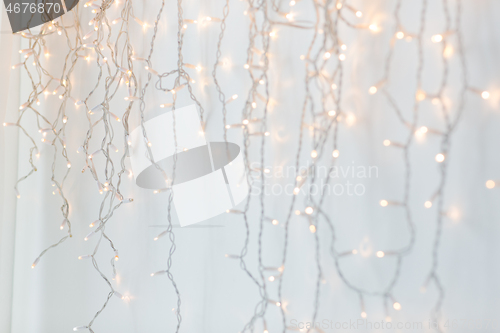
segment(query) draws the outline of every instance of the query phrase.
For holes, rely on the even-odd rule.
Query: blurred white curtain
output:
[[[0,137],[0,332],[10,332],[12,311],[14,254],[16,217],[16,199],[13,189],[17,178],[18,130],[12,128],[7,131],[2,130]],[[16,106],[19,102],[19,71],[10,71],[11,60],[19,48],[17,44],[20,40],[13,37],[6,12],[1,10],[0,23],[1,28],[0,39],[0,122],[16,119]]]
[[[20,185],[21,199],[17,201],[13,189],[17,178],[28,170],[27,153],[31,143],[15,128],[0,128],[0,333],[70,332],[73,327],[87,324],[102,306],[110,290],[88,260],[77,260],[78,256],[93,253],[96,238],[83,242],[89,223],[96,220],[102,198],[98,195],[96,183],[88,172],[81,174],[85,159],[75,151],[84,141],[88,125],[85,113],[68,104],[67,140],[73,169],[63,189],[68,200],[74,237],[45,255],[34,271],[30,266],[41,250],[61,239],[60,197],[53,196],[50,181],[53,147],[43,144],[36,174]],[[471,84],[492,93],[489,102],[470,94],[463,120],[453,138],[450,174],[446,192],[446,206],[458,206],[462,213],[461,221],[445,221],[439,271],[447,293],[443,311],[445,319],[493,319],[499,313],[500,271],[498,264],[500,224],[500,191],[485,189],[484,181],[499,178],[498,127],[500,123],[499,1],[465,1],[463,26]],[[368,87],[379,80],[394,22],[387,17],[381,34],[345,31],[347,44],[345,109],[357,115],[357,124],[348,129],[342,126],[340,167],[377,165],[380,177],[362,180],[368,191],[361,197],[328,197],[328,213],[335,217],[339,250],[355,249],[369,236],[374,249],[394,249],[406,244],[407,231],[399,210],[380,208],[378,200],[400,196],[402,161],[396,150],[383,147],[383,139],[400,140],[407,130],[393,125],[393,111],[380,94],[368,96]],[[107,229],[120,252],[114,288],[133,300],[128,304],[114,296],[93,327],[97,333],[172,332],[177,322],[172,309],[178,301],[166,276],[151,278],[150,273],[164,269],[170,245],[166,237],[154,243],[166,222],[166,197],[137,187],[127,176],[122,185],[123,193],[135,200],[116,211]],[[175,228],[177,249],[173,257],[173,272],[182,295],[182,332],[238,332],[251,317],[260,294],[236,260],[226,259],[223,255],[240,253],[247,232],[241,219],[226,215],[209,220],[213,228]],[[405,260],[395,294],[403,309],[391,312],[394,321],[427,321],[438,294],[434,289],[419,293],[429,270],[435,230],[436,207],[425,209],[423,203],[431,196],[439,179],[434,157],[439,151],[439,137],[430,135],[412,148],[412,206],[417,227],[416,248]],[[282,29],[272,46],[270,87],[277,105],[270,115],[272,139],[265,165],[293,165],[300,126],[298,122],[304,91],[305,68],[299,57],[308,46],[311,32]],[[304,221],[294,215],[290,224],[290,249],[282,296],[287,305],[287,320],[311,321],[317,271],[314,263],[315,245]],[[183,46],[185,61],[210,69],[197,75],[195,89],[208,115],[206,135],[212,142],[222,139],[222,116],[210,72],[213,65],[219,25],[189,29]],[[320,230],[321,262],[325,279],[321,291],[319,320],[356,321],[361,311],[358,295],[347,288],[339,278],[328,251],[331,237],[324,224]],[[222,52],[234,65],[221,73],[219,81],[227,95],[244,95],[251,83],[244,68],[247,44],[246,1],[233,1]],[[30,87],[9,66],[18,62],[19,38],[11,36],[6,13],[2,10],[0,42],[0,122],[14,122]],[[395,266],[392,258],[379,258],[349,257],[341,264],[350,281],[369,290],[383,290],[391,277]],[[177,16],[174,3],[168,1],[156,40],[154,63],[158,72],[173,68],[176,64]],[[393,86],[402,105],[412,105],[416,45],[400,41],[394,60]],[[438,47],[430,42],[432,34],[443,33],[442,2],[428,1],[430,7],[425,42],[432,54],[426,55],[425,87],[432,91],[440,76],[441,60]],[[276,266],[280,264],[284,233],[281,226],[266,226],[263,242],[265,265]],[[97,69],[82,60],[72,75],[75,97],[86,96],[95,84]],[[221,15],[225,1],[185,1],[184,18]],[[248,268],[257,272],[258,205],[251,208]],[[266,215],[284,221],[290,200],[285,195],[267,196]],[[376,14],[392,11],[395,1],[359,1],[364,17],[377,18]],[[421,1],[411,1],[404,4],[404,20],[411,32],[417,28]],[[153,23],[160,1],[136,1],[136,16]],[[131,39],[138,56],[148,55],[152,30],[141,36],[135,25]],[[421,113],[421,125],[442,129],[440,115],[429,102]],[[379,298],[365,299],[369,321],[386,318]],[[154,113],[160,103],[168,102],[163,92],[151,90],[145,113]],[[270,307],[267,324],[271,333],[283,331],[277,307]],[[114,255],[106,243],[98,253],[99,266],[110,276],[109,260]],[[228,123],[241,123],[242,97],[230,104]],[[49,95],[39,107],[52,120],[60,101]],[[90,151],[98,149],[103,133],[96,130]],[[61,63],[51,61],[47,69],[59,73]],[[122,116],[125,106],[116,101],[113,112]],[[269,286],[270,298],[277,299],[276,281]],[[269,182],[286,185],[294,180],[281,178]],[[242,143],[238,133],[230,132],[230,141]],[[115,124],[117,140],[121,140],[122,124]],[[303,2],[304,18],[314,11]],[[51,40],[51,52],[64,47]],[[122,152],[123,142],[117,141],[117,160]],[[85,22],[91,18],[89,9],[82,12]],[[456,90],[460,81],[451,79],[450,86]],[[90,101],[98,105],[101,95]],[[26,123],[36,134],[36,125]]]

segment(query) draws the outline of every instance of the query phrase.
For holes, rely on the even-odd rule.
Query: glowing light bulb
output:
[[[346,124],[349,126],[351,126],[355,124],[356,120],[356,116],[354,114],[350,113],[346,116]]]
[[[378,89],[377,88],[376,86],[371,86],[369,89],[369,93],[372,95],[376,93]]]
[[[323,58],[325,59],[329,59],[331,57],[331,53],[327,51],[327,52],[324,53]]]
[[[461,217],[461,213],[459,209],[456,207],[450,207],[450,208],[446,214],[447,217],[454,221],[458,221]]]
[[[339,60],[342,61],[344,61],[346,59],[346,55],[344,54],[340,54],[339,56]]]
[[[432,206],[432,202],[431,201],[427,201],[424,203],[424,207],[427,208],[431,208]]]
[[[379,202],[380,206],[384,207],[388,206],[388,201],[386,200],[382,200]]]
[[[311,215],[313,213],[314,209],[312,207],[308,206],[307,208],[306,206],[305,212],[307,215]]]
[[[379,31],[379,27],[375,24],[370,24],[369,26],[369,30],[371,30],[373,32],[377,32]]]
[[[339,152],[336,148],[332,153],[332,155],[334,158],[338,158],[339,156]]]
[[[423,126],[421,127],[417,130],[420,134],[426,134],[428,132],[428,128],[425,126]]]
[[[489,181],[486,181],[486,186],[489,190],[490,189],[494,188],[496,184],[495,185],[495,181],[491,180],[487,180]]]
[[[386,140],[383,141],[383,145],[386,146],[390,146],[391,145],[391,141],[386,139]]]
[[[401,304],[397,302],[394,302],[393,307],[394,309],[398,311],[401,310]]]
[[[405,36],[404,32],[400,31],[396,33],[396,38],[399,39],[403,39]]]
[[[274,219],[270,222],[274,225],[278,225],[279,223],[279,221],[275,219]]]
[[[436,162],[440,163],[444,161],[445,159],[445,155],[441,153],[440,153],[436,155],[435,158]]]
[[[389,316],[388,315],[385,319],[385,321],[389,323],[390,322],[392,321],[392,318]]]
[[[295,0],[291,0],[289,3],[290,6],[295,6],[296,5],[296,1]]]
[[[314,225],[310,225],[309,228],[309,229],[311,233],[315,233],[316,231],[316,227]]]
[[[445,49],[443,51],[443,56],[448,59],[449,58],[453,55],[454,51],[453,46],[449,45],[446,45]]]
[[[275,277],[273,276],[271,276],[267,279],[271,282],[275,281]]]
[[[490,97],[490,93],[488,91],[484,91],[481,93],[481,97],[486,100],[487,99]]]
[[[386,254],[382,251],[377,251],[376,256],[379,258],[383,258],[385,255]]]
[[[362,15],[363,15],[361,11],[356,11],[355,15],[357,15],[355,16],[359,18],[362,17]]]
[[[31,267],[33,270],[35,268],[38,263],[40,259],[41,258],[37,258],[33,263]]]
[[[367,316],[366,312],[362,311],[364,312],[361,312],[361,316],[362,318],[366,318]]]
[[[438,43],[442,41],[443,40],[443,36],[440,34],[435,34],[437,35],[433,35],[431,38],[431,41],[434,43]]]
[[[311,157],[313,158],[317,158],[318,156],[318,154],[316,150],[313,150],[311,153]]]
[[[300,193],[300,188],[296,187],[295,189],[294,187],[293,194],[296,195]]]
[[[426,93],[424,91],[420,90],[418,92],[417,90],[416,97],[417,101],[423,101],[426,97]]]

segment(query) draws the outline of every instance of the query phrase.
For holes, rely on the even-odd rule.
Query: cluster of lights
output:
[[[266,117],[261,115],[254,117],[252,112],[260,109],[259,104],[269,102],[269,96],[262,96],[264,89],[269,83],[266,73],[267,69],[269,46],[264,43],[260,48],[254,46],[251,50],[251,60],[243,66],[255,81],[246,104],[249,108],[244,113],[240,124],[224,124],[224,130],[239,129],[247,137],[269,137],[270,133],[264,126]],[[101,54],[105,47],[99,42],[103,35],[103,18],[97,16],[88,23],[94,28],[84,35],[80,26],[75,26],[81,36],[79,48],[87,50],[100,59],[98,65],[114,65],[119,73],[116,79],[120,84],[125,83],[128,88],[128,95],[123,99],[130,103],[142,101],[143,97],[138,95],[132,87],[136,74],[132,69],[109,60]],[[76,152],[87,155],[85,170],[90,170],[96,181],[100,193],[112,191],[119,205],[133,202],[133,198],[124,198],[108,178],[103,184],[99,181],[93,160],[96,156],[105,155],[105,159],[110,159],[108,152],[102,148],[89,155],[88,139]],[[52,78],[43,90],[43,94],[49,95],[48,86],[52,80],[58,84],[51,92],[61,100],[72,99],[76,107],[85,105],[89,117],[101,111],[117,122],[126,123],[125,117],[121,118],[108,110],[102,103],[89,109],[85,98],[77,100],[70,96],[67,81]],[[344,52],[348,47],[340,42],[338,46],[324,47],[318,58],[325,62],[335,61],[342,62],[348,58]],[[347,126],[353,126],[357,120],[353,113],[343,113],[339,105],[335,105],[336,110],[325,111],[323,117],[337,126],[342,120]],[[295,215],[307,218],[310,232],[316,234],[318,225],[317,214],[318,210],[314,204],[309,204],[302,210],[295,210]],[[25,66],[28,58],[35,55],[35,66],[40,66],[38,56],[41,52],[47,57],[51,54],[44,45],[41,50],[28,48],[18,51],[25,61],[12,65],[12,70]],[[41,141],[49,145],[60,143],[65,149],[66,145],[56,128],[39,129],[42,136]],[[322,8],[330,14],[335,11],[340,18],[345,9],[351,11],[356,18],[362,18],[364,14],[344,1],[336,1],[331,8]],[[25,38],[46,38],[44,31],[53,31],[64,38],[62,24],[57,21],[52,21],[42,27],[42,34],[38,37],[28,33],[20,33]],[[304,185],[313,179],[313,170],[309,169],[295,178],[294,199],[299,196]],[[196,81],[189,77],[185,82],[164,91],[173,98],[174,102],[161,104],[161,108],[175,107],[175,94]],[[115,25],[126,20],[127,24],[119,29],[129,29],[128,22],[132,20],[145,31],[150,25],[129,13],[128,17],[119,17],[110,22]],[[225,17],[221,19],[210,16],[206,16],[199,20],[182,19],[182,29],[186,30],[190,24],[204,24],[216,22],[224,23]],[[148,75],[158,79],[163,75],[151,67],[150,58],[143,58],[132,55],[129,60],[147,62],[141,66]],[[335,76],[330,77],[321,73],[315,73],[318,79],[326,80],[331,94],[337,93],[340,83],[334,80]],[[432,103],[436,105],[442,100],[418,88],[415,94],[416,103],[432,98]],[[88,227],[99,226],[84,238],[85,242],[100,232],[107,221],[97,220]],[[251,32],[256,36],[263,36],[269,40],[278,37],[275,29],[270,29]],[[395,32],[394,37],[399,40],[404,39],[409,41],[418,36],[407,32],[401,28]],[[21,114],[29,109],[35,111],[34,104],[40,105],[40,100],[37,98],[23,103],[19,108]],[[448,37],[455,32],[447,32],[433,35],[431,39],[432,43],[446,43]],[[374,95],[383,90],[387,77],[368,88],[368,93]],[[314,164],[320,160],[322,149],[316,146],[308,152]],[[382,30],[380,24],[372,23],[367,25],[352,25],[376,33]],[[422,136],[432,132],[427,126],[413,127],[415,136]],[[408,149],[407,145],[386,139],[382,142],[384,146]],[[288,12],[277,12],[282,20],[286,19],[289,23],[295,20],[296,13]],[[69,237],[71,237],[71,224],[66,213],[60,227],[61,231],[67,228]],[[84,4],[94,15],[103,9],[93,1]],[[198,73],[206,72],[202,66],[183,62],[182,67],[192,69]],[[383,207],[398,205],[406,207],[406,203],[389,201],[384,199],[378,203]],[[447,152],[441,152],[435,155],[435,161],[444,166]],[[284,264],[278,268],[279,274],[269,276],[266,281],[273,282],[284,273]],[[485,100],[490,98],[490,92],[469,88],[473,92],[479,95]],[[246,15],[255,23],[255,12],[262,8],[253,7],[246,11]],[[288,225],[289,220],[281,224],[274,218],[262,217],[273,225]],[[230,97],[223,99],[224,107],[238,98],[236,93]],[[452,209],[443,215],[457,219],[458,212]],[[489,189],[495,188],[498,181],[488,180],[485,185]],[[334,163],[339,156],[339,150],[335,147],[331,154]],[[383,258],[392,252],[376,251],[376,258]],[[245,215],[247,211],[235,210],[227,210],[229,214]],[[423,203],[425,208],[432,208],[435,197]],[[357,249],[338,254],[339,256],[359,254]],[[170,233],[171,228],[154,237],[155,241]],[[301,57],[307,67],[312,57],[308,54]],[[113,290],[113,295],[123,300],[131,299]],[[92,329],[90,325],[74,327],[74,331]],[[282,309],[283,301],[266,300]],[[164,275],[169,273],[168,269],[155,272],[151,276]],[[401,311],[401,304],[393,300],[393,310]],[[243,260],[242,256],[226,254],[226,258]],[[119,151],[113,143],[109,142],[107,146],[113,152]],[[361,318],[366,318],[367,314],[362,300]],[[68,123],[68,117],[64,115],[60,118],[64,127]],[[15,123],[3,123],[3,126],[21,126],[19,121]],[[316,28],[318,34],[329,34],[326,29]],[[293,0],[288,3],[292,8],[298,4],[300,0]],[[451,55],[453,51],[447,44],[444,53]],[[92,56],[77,54],[82,58],[90,62]],[[78,259],[92,259],[93,255],[81,255]],[[58,185],[54,192],[63,195],[62,188]],[[45,250],[33,263],[32,268],[37,265]],[[118,252],[113,248],[115,254],[113,261],[119,261]],[[145,142],[148,147],[153,146],[152,142],[145,138]],[[266,168],[260,168],[258,173],[268,173]],[[153,192],[156,194],[168,191],[160,189]],[[69,159],[66,163],[67,169],[72,168]],[[313,132],[317,130],[319,126],[311,125]],[[47,135],[55,135],[54,139],[46,139]],[[127,145],[132,145],[127,134]],[[16,185],[16,196],[20,197]],[[128,171],[128,176],[132,178],[132,173]],[[267,325],[263,333],[268,333]],[[390,315],[385,319],[390,322]],[[128,146],[123,153],[127,154]],[[218,59],[218,63],[225,64]]]

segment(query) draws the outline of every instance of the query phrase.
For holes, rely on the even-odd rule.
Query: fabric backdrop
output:
[[[16,178],[29,172],[27,139],[16,128],[3,128],[0,137],[0,327],[1,333],[68,332],[75,326],[86,325],[106,300],[109,289],[89,262],[76,257],[91,253],[96,240],[83,241],[90,222],[96,220],[101,198],[89,173],[81,173],[85,159],[75,151],[83,142],[88,125],[84,112],[69,105],[68,112],[67,142],[73,169],[65,184],[74,237],[46,254],[34,270],[30,266],[41,250],[61,238],[61,197],[52,195],[50,177],[53,148],[43,144],[37,172],[18,187],[22,198],[16,199],[13,188]],[[465,1],[463,25],[466,58],[471,85],[492,92],[489,101],[471,93],[467,96],[465,113],[453,138],[444,207],[457,209],[461,216],[455,221],[445,218],[438,268],[446,294],[442,318],[452,320],[490,320],[498,317],[500,293],[499,191],[484,188],[487,179],[500,179],[499,113],[500,93],[500,2],[493,0]],[[382,94],[368,95],[368,88],[380,79],[394,23],[388,13],[392,12],[394,1],[352,1],[368,17],[376,18],[383,29],[379,34],[343,28],[347,50],[344,108],[356,115],[356,121],[350,128],[341,128],[339,138],[342,149],[339,166],[377,166],[377,177],[348,180],[365,185],[366,193],[361,196],[329,196],[326,205],[337,227],[337,248],[349,251],[364,242],[374,250],[400,248],[409,241],[402,210],[380,208],[378,200],[402,196],[403,164],[400,153],[382,146],[383,139],[403,140],[407,130],[398,123]],[[135,201],[118,209],[106,229],[120,252],[114,288],[131,298],[127,304],[114,296],[93,327],[95,332],[161,332],[174,330],[176,296],[166,276],[150,277],[150,273],[164,269],[170,244],[166,237],[154,243],[153,239],[166,225],[167,196],[137,187],[131,179],[126,178],[122,192]],[[246,230],[240,217],[223,214],[201,224],[200,228],[175,228],[177,249],[173,258],[173,273],[181,293],[182,332],[239,332],[251,317],[260,296],[256,287],[235,261],[224,256],[241,252]],[[423,207],[437,186],[439,175],[434,157],[439,151],[440,137],[428,135],[411,148],[412,177],[411,202],[417,233],[415,248],[403,261],[400,281],[393,292],[403,310],[390,312],[395,322],[427,322],[438,293],[432,286],[424,294],[420,290],[430,269],[437,211]],[[300,124],[300,109],[304,96],[304,66],[300,58],[311,39],[311,32],[281,28],[271,46],[270,83],[271,96],[276,102],[270,114],[270,142],[266,155],[266,166],[293,166]],[[282,290],[289,320],[311,321],[317,271],[314,261],[314,239],[298,216],[291,219],[290,252]],[[195,91],[208,114],[207,140],[222,140],[222,117],[211,75],[219,26],[215,25],[187,30],[184,45],[184,62],[201,64],[205,70],[195,76]],[[244,2],[232,1],[222,53],[234,66],[220,71],[220,83],[227,96],[238,94],[244,96],[251,83],[243,67],[246,57],[248,29]],[[0,42],[0,120],[10,122],[15,121],[19,104],[25,101],[31,88],[26,77],[9,67],[19,61],[20,38],[10,34],[3,9]],[[325,229],[319,230],[324,278],[320,298],[319,320],[349,321],[360,318],[359,296],[347,288],[339,278],[328,251],[331,235]],[[370,257],[352,256],[342,262],[342,269],[351,282],[368,290],[381,290],[387,285],[395,267],[395,259]],[[403,109],[414,103],[416,44],[397,42],[391,89]],[[430,0],[426,26],[424,88],[432,91],[439,84],[441,68],[439,49],[430,42],[431,36],[444,30],[441,3]],[[153,62],[160,73],[176,65],[176,9],[170,1],[159,28]],[[283,227],[267,228],[263,241],[265,266],[278,266],[282,259]],[[184,17],[194,19],[207,15],[220,18],[224,1],[184,1]],[[85,96],[93,86],[98,73],[83,60],[73,74],[75,96]],[[252,272],[257,272],[256,241],[260,208],[252,205],[250,217],[250,243],[247,265]],[[283,194],[266,197],[266,215],[284,221],[291,198]],[[418,29],[420,1],[403,2],[402,21],[410,31]],[[431,102],[422,105],[421,125],[443,129],[443,123]],[[159,2],[136,2],[135,14],[151,24],[159,8]],[[143,35],[140,28],[130,37],[139,56],[148,55],[151,28]],[[158,104],[168,102],[164,93],[151,90],[146,100],[148,118],[159,112]],[[385,316],[380,299],[365,299],[368,320],[382,320]],[[279,308],[270,308],[267,316],[269,332],[282,331]],[[103,244],[97,259],[102,270],[110,277],[109,259],[113,253]],[[230,103],[228,123],[239,123],[243,99]],[[48,117],[56,115],[58,99],[49,95],[40,108]],[[313,7],[305,1],[298,4],[303,19],[313,19]],[[241,132],[230,131],[229,141],[242,144]],[[121,117],[126,106],[117,102],[112,111]],[[53,43],[48,46],[55,55],[66,46]],[[268,180],[286,186],[294,177]],[[131,127],[137,126],[138,107],[133,108]],[[47,69],[57,72],[62,64],[52,61]],[[179,107],[190,104],[188,97],[179,96]],[[461,82],[452,78],[449,86],[456,90]],[[34,132],[36,128],[33,119],[25,125]],[[276,297],[276,286],[270,288],[271,297]],[[453,332],[470,332],[462,326]],[[90,143],[97,150],[99,138]],[[456,55],[451,64],[458,67]],[[112,126],[120,133],[120,124]],[[83,22],[91,17],[87,11]]]

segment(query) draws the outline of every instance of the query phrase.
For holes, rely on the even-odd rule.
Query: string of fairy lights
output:
[[[167,235],[170,246],[165,267],[150,276],[166,275],[176,295],[176,333],[181,329],[181,292],[171,270],[176,247],[172,213],[173,189],[177,159],[174,153],[172,177],[167,175],[153,155],[145,125],[149,86],[167,94],[172,102],[158,105],[172,112],[175,147],[178,152],[175,117],[178,93],[187,93],[198,108],[201,126],[205,132],[206,116],[202,103],[196,96],[189,70],[199,73],[205,70],[201,66],[184,62],[183,47],[185,32],[189,27],[210,22],[219,27],[214,64],[211,74],[223,120],[220,128],[227,143],[229,131],[240,131],[243,141],[243,156],[249,190],[247,199],[240,209],[227,210],[245,227],[244,243],[239,254],[226,254],[227,258],[236,259],[259,293],[259,301],[240,332],[254,331],[258,327],[265,333],[269,332],[266,319],[269,305],[279,307],[283,332],[288,331],[286,292],[283,287],[290,255],[290,224],[297,219],[309,231],[314,247],[314,261],[317,272],[313,290],[314,298],[309,316],[314,323],[320,310],[320,292],[325,278],[321,260],[320,233],[330,234],[329,254],[341,281],[359,297],[361,319],[369,315],[364,303],[367,297],[380,297],[387,323],[391,321],[391,307],[397,311],[403,309],[393,291],[400,279],[403,259],[412,252],[416,240],[415,223],[410,207],[412,172],[410,152],[417,136],[432,134],[441,137],[440,151],[435,157],[440,173],[440,180],[434,194],[422,205],[426,208],[436,207],[436,228],[432,254],[432,265],[422,289],[433,283],[439,295],[432,312],[435,321],[439,321],[444,295],[444,287],[438,276],[438,259],[444,218],[456,218],[456,212],[444,208],[445,187],[448,174],[448,159],[452,135],[464,112],[467,93],[471,92],[487,100],[490,92],[469,86],[462,33],[462,0],[442,0],[445,30],[432,36],[431,42],[441,49],[442,70],[439,89],[435,92],[423,91],[424,52],[429,0],[421,0],[418,31],[407,31],[401,18],[402,0],[395,0],[391,18],[393,28],[382,77],[367,90],[366,95],[382,95],[408,134],[402,143],[387,138],[380,144],[401,151],[404,169],[402,198],[380,199],[379,206],[403,210],[409,236],[408,244],[399,249],[379,249],[375,254],[377,258],[396,257],[393,274],[383,290],[366,290],[348,279],[342,268],[342,261],[358,254],[359,250],[337,251],[336,219],[326,212],[325,201],[329,198],[325,190],[315,195],[309,190],[315,185],[325,189],[342,150],[339,146],[339,127],[355,125],[356,117],[342,106],[346,89],[344,77],[347,49],[340,32],[345,28],[378,34],[382,28],[365,17],[363,10],[344,0],[293,0],[289,2],[248,0],[244,15],[248,24],[248,43],[244,67],[250,81],[249,91],[226,98],[225,88],[218,79],[219,67],[224,66],[222,49],[232,5],[229,0],[223,1],[220,17],[205,16],[196,20],[184,16],[182,0],[176,1],[177,20],[176,51],[168,55],[177,59],[176,67],[163,73],[156,70],[153,61],[159,23],[164,20],[165,0],[158,4],[158,11],[153,25],[135,16],[132,0],[97,0],[80,4],[68,14],[34,29],[18,34],[27,46],[19,51],[22,61],[11,68],[24,70],[32,86],[29,98],[20,106],[17,122],[4,122],[4,126],[17,126],[31,142],[28,160],[31,170],[17,181],[15,191],[17,198],[22,198],[18,185],[37,171],[36,163],[40,158],[40,142],[52,149],[51,185],[61,200],[61,221],[55,225],[67,234],[41,252],[31,265],[34,269],[48,252],[73,236],[69,215],[70,203],[65,197],[64,184],[72,168],[67,151],[66,130],[67,123],[71,121],[71,112],[85,110],[88,126],[82,145],[76,149],[85,163],[82,173],[90,173],[96,184],[96,190],[102,197],[97,219],[89,225],[91,229],[83,241],[95,241],[93,253],[79,255],[78,260],[90,260],[94,268],[109,288],[105,302],[86,325],[73,327],[75,331],[86,330],[94,332],[93,325],[113,296],[129,302],[129,297],[116,290],[113,282],[117,273],[118,250],[105,230],[115,211],[134,200],[121,193],[121,182],[134,176],[125,163],[130,154],[129,117],[137,103],[144,142],[149,160],[164,175],[165,185],[153,192],[168,192],[167,228],[154,238],[155,242]],[[305,95],[300,111],[292,115],[300,118],[297,151],[292,157],[295,170],[303,170],[294,178],[294,189],[283,222],[269,215],[265,190],[267,179],[266,154],[273,136],[269,113],[274,100],[270,91],[270,58],[273,41],[279,37],[279,33],[293,33],[298,29],[311,31],[311,39],[300,57],[304,65],[304,81],[296,83],[304,87]],[[397,43],[414,43],[416,52],[416,88],[411,113],[403,112],[390,91],[392,66]],[[281,262],[268,265],[264,250],[265,231],[276,225],[284,226]],[[73,90],[76,65],[85,62],[98,72],[93,89],[83,96],[75,96]],[[421,123],[420,110],[423,100],[429,100],[441,110],[444,130],[429,128]],[[447,94],[449,74],[454,69],[462,74],[460,93],[454,108],[449,107]],[[51,51],[47,45],[55,40],[67,49],[59,76],[46,69],[53,66]],[[113,252],[110,262],[113,274],[108,277],[95,261],[103,240]],[[136,53],[130,34],[138,31],[150,34],[149,50],[142,55]],[[240,96],[247,96],[241,111],[241,122],[229,125],[227,114],[230,104]],[[258,263],[255,271],[247,263],[252,225],[258,225],[256,237]],[[49,118],[38,108],[49,95],[57,95],[60,101],[57,113]],[[127,106],[121,118],[109,110],[121,90],[126,90]],[[314,21],[296,20],[295,15],[298,7],[314,12]],[[27,124],[31,115],[36,118],[38,133],[29,132]],[[461,68],[451,68],[450,59],[456,53]],[[91,104],[92,97],[103,90],[104,95],[100,102]],[[116,146],[115,131],[125,140],[122,148]],[[323,177],[317,170],[323,162],[330,172]],[[488,180],[485,187],[494,188],[500,181]],[[258,197],[251,194],[255,185],[261,189]],[[260,209],[255,219],[254,200]],[[306,154],[308,168],[301,168]],[[119,161],[111,156],[121,151]],[[90,22],[82,21],[91,14]],[[90,148],[99,143],[99,150]],[[67,167],[60,171],[61,162]],[[104,134],[97,138],[95,132]]]

